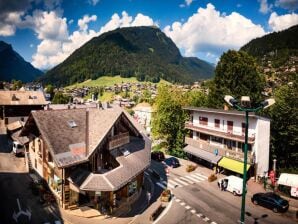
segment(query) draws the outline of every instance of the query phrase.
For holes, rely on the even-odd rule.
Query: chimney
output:
[[[86,112],[86,127],[85,136],[86,152],[86,156],[88,155],[89,149],[89,111],[87,107]]]
[[[225,103],[224,105],[224,109],[225,111],[229,110],[229,108]]]

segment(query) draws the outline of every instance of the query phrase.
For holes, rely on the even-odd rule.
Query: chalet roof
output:
[[[11,135],[11,138],[15,141],[19,142],[20,144],[24,145],[28,143],[29,143],[29,138],[26,136],[19,136],[21,131],[22,130],[20,130],[16,132]]]
[[[46,105],[47,103],[44,96],[43,92],[37,91],[0,91],[0,105]]]
[[[24,122],[19,120],[14,122],[13,122],[7,125],[7,129],[10,131],[14,131],[23,127],[24,126]]]

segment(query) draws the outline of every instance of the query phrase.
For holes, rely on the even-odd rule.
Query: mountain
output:
[[[39,70],[33,67],[30,63],[25,61],[18,53],[14,51],[11,45],[4,42],[5,41],[0,41],[0,80],[3,81],[11,81],[12,79],[24,81],[22,82],[30,82],[34,80],[43,73]]]
[[[245,51],[256,58],[259,64],[265,61],[270,61],[271,65],[276,68],[285,65],[289,60],[293,56],[298,56],[298,46],[297,42],[298,38],[298,24],[285,30],[278,32],[274,32],[259,38],[254,39],[245,45],[239,50]]]
[[[173,82],[188,83],[202,79],[210,78],[213,74],[214,67],[206,62],[194,57],[188,58],[182,57],[178,49],[171,39],[166,36],[161,30],[155,27],[130,27],[117,29],[103,34],[90,40],[78,49],[63,62],[52,69],[39,79],[44,83],[51,83],[59,86],[68,85],[90,79],[95,79],[104,75],[114,76],[119,75],[123,77],[135,77],[140,81],[147,81],[158,82],[160,78]]]

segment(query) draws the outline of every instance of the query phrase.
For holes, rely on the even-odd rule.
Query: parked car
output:
[[[164,161],[165,160],[165,156],[163,152],[159,151],[153,151],[155,152],[151,152],[151,159],[153,160],[160,161]]]
[[[23,145],[16,141],[13,141],[13,148],[12,148],[14,153],[16,156],[23,155],[24,155],[25,151],[25,149],[24,145]]]
[[[251,200],[255,205],[260,205],[269,209],[272,209],[274,213],[279,212],[285,212],[288,210],[289,206],[289,205],[288,201],[282,198],[278,195],[274,193],[269,192],[267,193],[258,193],[254,194]]]
[[[178,159],[174,157],[170,157],[164,160],[164,161],[166,165],[171,167],[176,168],[180,166],[180,163]]]
[[[232,176],[229,176],[222,178],[218,180],[218,187],[219,187],[223,190],[230,191],[228,192],[234,193],[232,194],[236,196],[238,195],[242,195],[243,181],[243,179],[239,177],[231,175]]]

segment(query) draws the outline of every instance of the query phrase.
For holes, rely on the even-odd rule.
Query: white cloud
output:
[[[180,8],[184,8],[185,6],[185,4],[180,4],[179,6]]]
[[[31,49],[32,48],[34,47],[34,44],[31,44],[29,45]]]
[[[52,35],[44,35],[44,33],[37,32],[38,36],[42,39],[41,43],[37,46],[37,51],[32,57],[33,60],[32,63],[35,67],[42,69],[48,69],[60,63],[68,57],[74,51],[92,38],[101,34],[108,31],[113,30],[119,27],[143,26],[156,25],[151,18],[139,13],[134,19],[131,15],[130,17],[127,12],[123,11],[120,17],[116,12],[107,23],[97,31],[88,28],[88,23],[91,21],[96,21],[97,17],[95,15],[89,16],[84,14],[83,18],[79,19],[78,22],[79,29],[68,35],[66,19],[64,18],[56,18],[57,21],[60,21],[60,26],[64,27],[64,23],[66,27],[63,37],[67,38],[52,38]],[[27,22],[36,21],[33,19],[28,19]]]
[[[63,18],[59,17],[55,11],[51,11],[49,12],[37,10],[33,12],[33,16],[31,16],[27,15],[21,25],[23,27],[28,27],[34,30],[37,34],[38,39],[45,40],[43,39],[62,40],[67,40],[68,36],[68,29],[66,21],[66,18]]]
[[[73,24],[74,20],[72,19],[68,21],[68,24],[71,24],[69,25]]]
[[[96,15],[92,15],[91,17],[88,15],[84,15],[84,17],[83,18],[78,20],[78,25],[81,31],[82,30],[87,30],[88,28],[88,23],[91,21],[95,21],[97,20],[97,16]]]
[[[17,24],[21,21],[21,17],[23,14],[23,12],[10,12],[6,14],[6,17],[0,20],[0,36],[11,36],[15,34]]]
[[[200,52],[209,53],[209,55],[219,56],[224,51],[228,49],[237,49],[252,39],[264,35],[265,33],[264,29],[259,25],[255,24],[250,20],[236,12],[233,12],[229,15],[224,15],[217,11],[213,5],[209,3],[206,8],[199,8],[196,13],[189,17],[185,23],[175,22],[170,26],[166,26],[163,31],[170,37],[187,56],[195,56]]]
[[[268,23],[270,27],[273,31],[278,31],[286,29],[294,25],[297,25],[298,23],[298,14],[292,13],[293,14],[288,14],[279,16],[276,12],[272,12],[274,13],[271,13]]]
[[[185,0],[185,2],[187,6],[192,5],[190,4],[194,1],[192,0]]]
[[[275,6],[283,8],[288,10],[293,11],[297,9],[298,9],[298,1],[296,0],[278,0],[275,2]]]
[[[271,11],[271,10],[273,6],[272,4],[268,4],[267,0],[258,0],[259,3],[260,1],[260,7],[259,12],[264,13],[262,14],[266,14]]]

